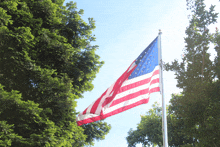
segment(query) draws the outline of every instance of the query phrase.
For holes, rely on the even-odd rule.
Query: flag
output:
[[[79,126],[85,124],[100,120],[127,110],[139,105],[148,103],[150,97],[150,93],[156,92],[160,91],[159,84],[159,75],[158,52],[158,36],[138,57],[135,61],[133,61],[126,71],[95,101],[90,105],[81,113],[77,116],[77,123]]]

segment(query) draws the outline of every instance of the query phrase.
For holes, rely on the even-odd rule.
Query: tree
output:
[[[161,112],[161,108],[157,106],[159,105],[154,103],[153,108],[152,110],[151,108],[145,116],[141,116],[141,122],[138,124],[137,129],[138,130],[134,130],[130,129],[126,138],[128,143],[128,146],[131,147],[135,146],[137,143],[141,143],[146,146],[147,145],[149,146],[155,144],[161,146],[161,142],[163,142],[162,137],[162,125],[161,123],[162,119]]]
[[[185,41],[186,45],[184,51],[184,56],[181,63],[176,60],[170,64],[166,64],[166,70],[170,70],[175,71],[176,78],[178,82],[177,87],[178,87],[183,89],[182,96],[172,99],[171,105],[177,108],[174,113],[180,119],[184,120],[184,124],[185,128],[184,132],[189,136],[196,139],[195,146],[220,146],[218,139],[220,134],[215,132],[219,132],[219,115],[217,112],[219,110],[220,102],[220,98],[217,94],[219,90],[217,85],[219,85],[219,76],[218,69],[219,53],[214,62],[210,60],[210,53],[207,52],[211,49],[210,44],[214,42],[216,43],[215,48],[216,52],[219,52],[219,40],[218,33],[213,34],[209,32],[209,25],[216,23],[217,15],[214,11],[215,6],[212,5],[207,11],[205,8],[204,0],[196,0],[189,5],[189,8],[192,12],[190,23],[186,30],[186,36]]]
[[[161,147],[163,146],[162,127],[162,110],[156,102],[153,106],[153,108],[148,111],[146,115],[142,116],[141,117],[141,121],[138,125],[136,130],[129,129],[128,136],[126,137],[128,144],[129,147],[134,147],[138,143],[140,143],[145,146],[157,145],[157,146]],[[173,147],[177,147],[185,145],[193,145],[194,141],[194,139],[190,137],[189,137],[184,133],[185,127],[183,124],[183,120],[176,117],[174,113],[176,107],[173,107],[169,106],[168,109],[167,119],[168,129],[168,136],[169,146]],[[179,97],[178,95],[173,95],[174,98],[176,96]]]
[[[198,90],[198,86],[197,85],[208,82],[210,83],[214,77],[213,66],[213,64],[210,58],[210,53],[207,52],[209,48],[210,43],[212,39],[212,34],[209,33],[209,25],[216,23],[217,17],[217,13],[214,13],[214,7],[216,6],[211,6],[208,12],[205,8],[204,0],[196,0],[194,6],[193,8],[192,6],[192,14],[189,27],[187,27],[186,32],[187,37],[185,39],[186,47],[184,50],[184,57],[182,58],[182,62],[180,63],[176,60],[170,65],[171,64],[166,64],[166,70],[171,70],[176,72],[176,78],[178,82],[177,87],[182,88],[184,92],[185,91],[190,92],[194,91],[194,89]],[[195,84],[190,84],[193,83]]]
[[[0,29],[0,88],[0,128],[6,131],[0,134],[2,140],[0,145],[15,146],[17,147],[22,146],[52,146],[56,147],[65,146],[83,146],[87,144],[93,144],[93,139],[103,139],[111,127],[107,123],[99,122],[90,124],[90,128],[77,126],[76,121],[76,115],[79,113],[75,110],[77,98],[83,98],[82,93],[93,89],[92,81],[103,63],[95,53],[98,46],[91,45],[91,41],[95,41],[92,31],[95,27],[94,20],[89,18],[89,24],[82,20],[80,15],[83,14],[83,10],[77,11],[76,4],[71,2],[65,7],[63,4],[64,0],[31,0],[4,0],[0,2],[0,20],[1,24]],[[95,128],[94,135],[85,132]]]

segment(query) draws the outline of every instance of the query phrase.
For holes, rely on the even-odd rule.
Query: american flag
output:
[[[138,57],[129,67],[117,80],[117,81],[110,86],[99,98],[86,108],[83,112],[78,115],[77,119],[77,123],[79,126],[85,124],[100,120],[127,110],[139,105],[148,103],[150,97],[150,93],[156,92],[160,91],[159,82],[159,75],[158,52],[158,36]]]

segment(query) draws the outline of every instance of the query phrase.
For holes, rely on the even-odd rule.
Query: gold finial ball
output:
[[[159,29],[159,35],[162,34],[161,29]]]

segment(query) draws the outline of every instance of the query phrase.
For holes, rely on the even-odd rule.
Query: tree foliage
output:
[[[138,125],[136,130],[134,130],[130,129],[128,133],[127,139],[128,145],[130,147],[134,147],[137,145],[136,144],[140,143],[144,146],[149,146],[156,145],[160,147],[164,146],[163,145],[162,124],[162,110],[156,102],[153,106],[153,108],[148,111],[146,115],[141,116],[141,121]],[[178,119],[174,113],[176,107],[173,107],[169,106],[168,109],[167,119],[168,129],[168,136],[169,146],[174,147],[178,147],[184,145],[192,145],[194,141],[192,137],[186,136],[188,135],[184,133],[185,127],[183,124],[183,120],[182,119]],[[175,96],[174,94],[173,97]]]
[[[103,139],[111,127],[104,122],[99,122],[89,125],[92,127],[79,127],[76,123],[76,115],[79,113],[75,110],[77,98],[83,98],[82,93],[93,89],[92,81],[103,63],[94,51],[99,47],[90,43],[96,40],[92,32],[95,27],[94,21],[91,17],[88,24],[81,17],[83,10],[77,11],[76,3],[69,2],[65,7],[63,4],[64,0],[4,0],[0,2],[0,99],[0,128],[3,130],[0,135],[1,139],[0,146],[35,146],[52,146],[56,147],[65,146],[83,146],[87,144],[93,144],[94,139]],[[94,134],[86,133],[92,130]]]
[[[173,98],[170,105],[177,107],[175,111],[176,116],[184,121],[185,129],[184,131],[187,135],[196,139],[195,146],[218,146],[220,145],[218,140],[219,136],[220,124],[219,119],[220,115],[218,114],[220,103],[219,90],[219,33],[217,27],[215,33],[211,33],[209,30],[211,24],[215,24],[217,19],[218,14],[214,12],[215,6],[212,5],[207,11],[205,8],[204,0],[196,0],[190,8],[192,12],[190,23],[186,30],[187,37],[185,39],[186,47],[185,45],[184,56],[181,62],[179,62],[176,60],[170,64],[166,64],[166,70],[170,70],[175,71],[177,81],[178,81],[177,87],[181,88],[183,89],[182,96]],[[210,57],[210,52],[215,50],[217,54],[213,62]],[[210,47],[214,42],[214,49]]]
[[[149,145],[156,144],[161,145],[162,139],[162,135],[161,137],[162,131],[161,133],[162,124],[161,126],[162,117],[160,111],[161,113],[161,108],[157,106],[159,105],[154,104],[153,107],[153,109],[150,109],[146,115],[142,116],[141,117],[141,122],[138,124],[137,129],[137,130],[130,129],[128,133],[128,136],[126,137],[128,144],[129,147],[132,147],[139,143],[141,143],[146,146],[147,145],[151,146]]]

